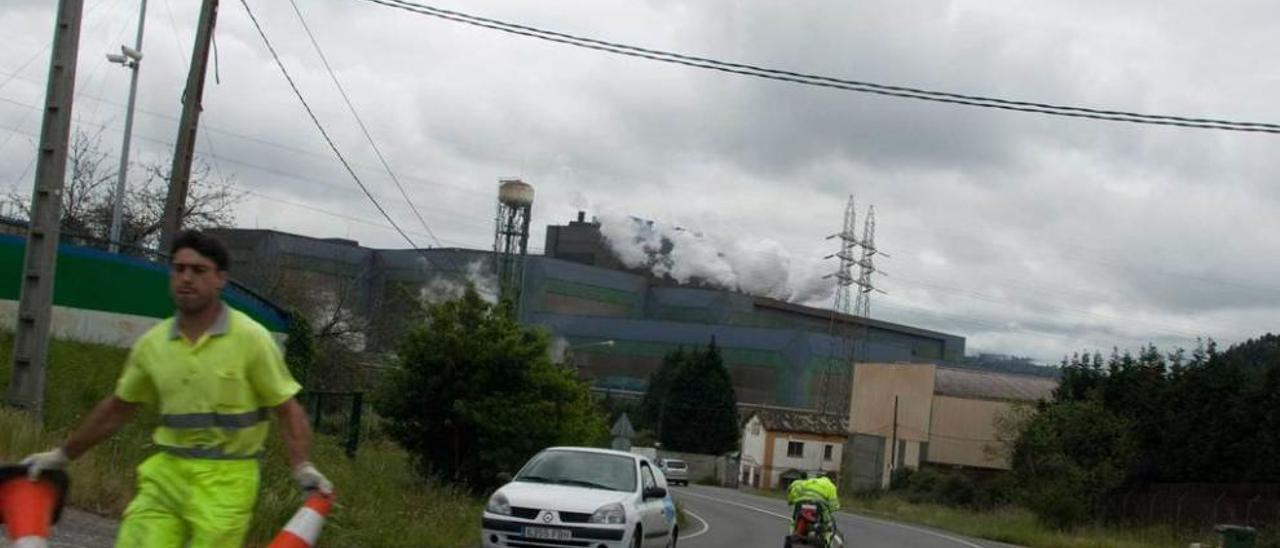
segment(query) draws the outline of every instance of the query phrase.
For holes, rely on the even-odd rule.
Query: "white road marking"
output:
[[[702,529],[692,534],[685,535],[678,537],[678,540],[682,541],[700,536],[708,532],[710,528],[710,526],[708,522],[690,510],[682,509],[681,511],[697,520],[703,525]]]
[[[901,528],[932,536],[953,542],[969,548],[985,548],[982,546],[963,539],[930,530],[890,521],[867,517],[847,512],[838,512],[849,517]],[[685,490],[680,490],[681,495],[688,495],[716,502],[730,505],[774,516],[782,519],[791,520],[790,516],[783,515],[755,507],[726,500],[693,493]]]
[[[738,507],[773,516],[781,519],[790,520],[790,516],[780,514],[749,505],[739,503],[717,498],[697,494],[683,490],[679,492],[683,495],[687,495],[708,500],[715,502]]]

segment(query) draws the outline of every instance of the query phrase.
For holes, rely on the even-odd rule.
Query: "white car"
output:
[[[663,459],[660,464],[660,467],[664,472],[671,485],[688,485],[688,466],[684,461],[677,459]]]
[[[511,481],[492,494],[483,513],[482,541],[484,548],[562,548],[570,546],[592,548],[675,548],[678,535],[675,504],[667,490],[664,475],[646,457],[626,452],[578,447],[556,447],[546,449],[531,458]]]

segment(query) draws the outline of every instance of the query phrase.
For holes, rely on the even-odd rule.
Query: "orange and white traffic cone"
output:
[[[267,548],[310,548],[314,546],[318,538],[326,518],[332,508],[332,495],[324,495],[316,492],[309,495],[303,507],[299,509],[286,525],[282,531],[273,539]]]
[[[51,525],[59,519],[69,480],[63,471],[45,471],[37,481],[28,480],[26,466],[0,466],[0,523],[5,525],[11,548],[47,548]]]

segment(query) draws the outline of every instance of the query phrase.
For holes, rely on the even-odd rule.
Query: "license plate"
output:
[[[524,527],[524,536],[531,539],[546,540],[570,540],[572,537],[572,532],[567,529],[561,529],[538,527]]]

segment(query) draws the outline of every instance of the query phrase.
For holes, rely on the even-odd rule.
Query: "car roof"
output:
[[[627,457],[635,459],[648,459],[644,456],[628,452],[615,450],[586,447],[561,446],[549,447],[542,451],[567,451],[592,453]]]

